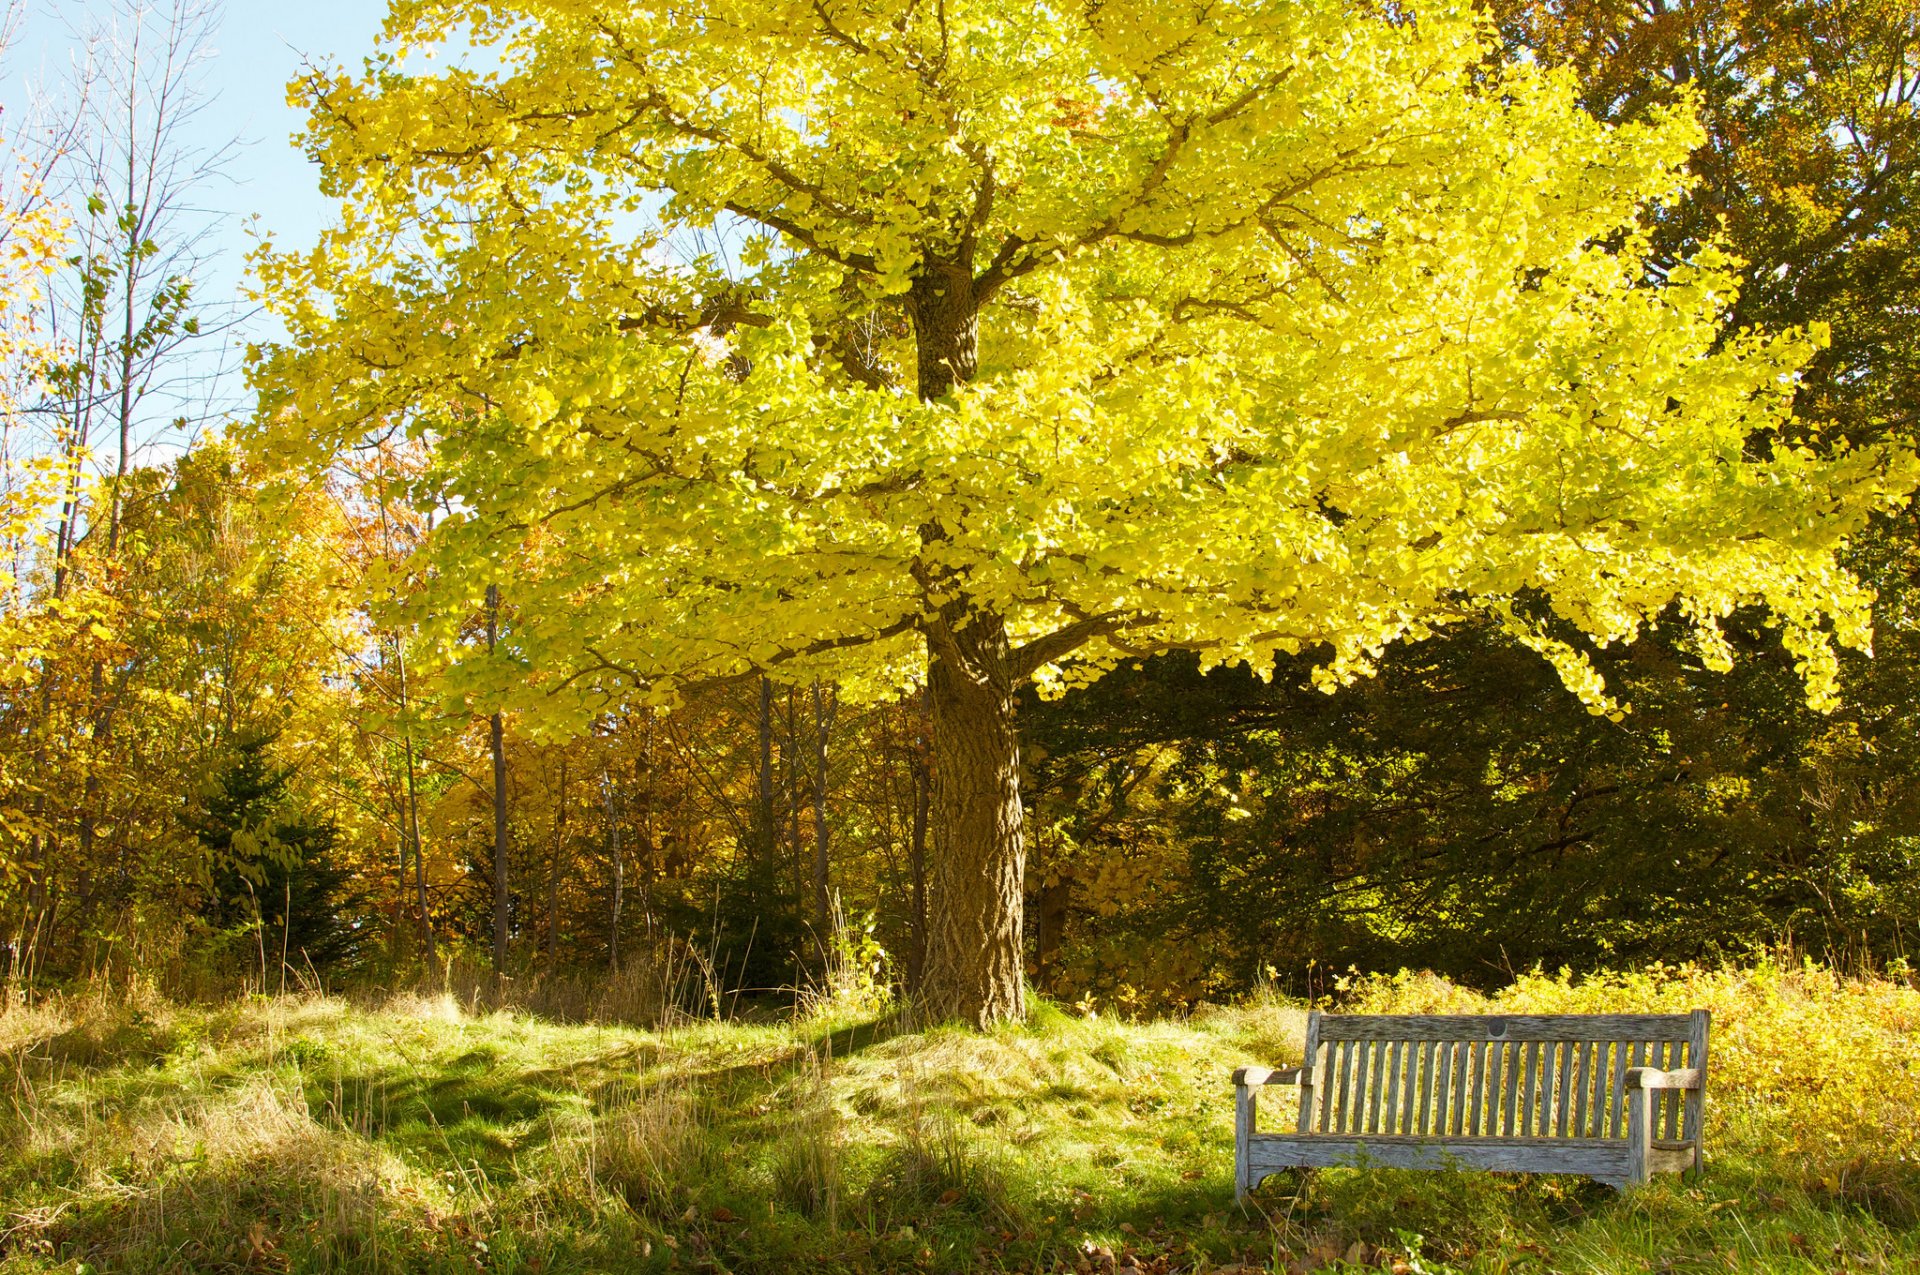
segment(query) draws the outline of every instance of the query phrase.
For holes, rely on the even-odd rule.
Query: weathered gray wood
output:
[[[1627,1042],[1609,1042],[1611,1063],[1607,1101],[1605,1108],[1608,1118],[1606,1135],[1615,1138],[1624,1137],[1624,1075],[1628,1067],[1627,1056]]]
[[[1630,1171],[1628,1145],[1624,1140],[1467,1138],[1455,1139],[1343,1135],[1262,1135],[1256,1137],[1248,1153],[1253,1180],[1283,1169],[1336,1167],[1361,1163],[1375,1166],[1429,1169],[1470,1168],[1499,1171],[1579,1174],[1618,1184],[1625,1182]],[[1651,1171],[1678,1171],[1691,1162],[1690,1148],[1648,1144],[1645,1162]]]
[[[1367,1105],[1370,1094],[1368,1079],[1371,1069],[1370,1065],[1375,1042],[1371,1040],[1356,1041],[1354,1102],[1351,1111],[1351,1119],[1344,1132],[1365,1132]]]
[[[1453,1136],[1464,1136],[1469,1133],[1472,1116],[1472,1095],[1474,1091],[1474,1058],[1475,1046],[1470,1042],[1462,1042],[1455,1050],[1455,1110],[1451,1132]]]
[[[1558,1064],[1555,1069],[1556,1089],[1554,1131],[1556,1136],[1568,1137],[1570,1119],[1569,1103],[1572,1092],[1577,1054],[1580,1044],[1576,1042],[1560,1042],[1558,1046]]]
[[[1468,1070],[1469,1104],[1464,1132],[1468,1136],[1479,1136],[1483,1131],[1481,1116],[1485,1093],[1487,1062],[1487,1046],[1484,1040],[1469,1043]]]
[[[1577,1172],[1618,1186],[1641,1182],[1652,1172],[1699,1167],[1708,1022],[1704,1011],[1685,1016],[1382,1017],[1309,1014],[1306,1062],[1296,1068],[1236,1070],[1236,1190],[1242,1193],[1276,1168],[1360,1162],[1428,1167],[1461,1166],[1541,1172]],[[1292,1083],[1302,1088],[1295,1134],[1264,1134],[1258,1131],[1258,1095],[1266,1086]]]
[[[1309,1070],[1309,1075],[1302,1083],[1299,1098],[1299,1111],[1296,1128],[1302,1131],[1313,1129],[1314,1102],[1316,1083],[1325,1084],[1324,1080],[1315,1080],[1321,1073],[1315,1070],[1326,1065],[1317,1057],[1320,1052],[1319,1032],[1320,1010],[1309,1011],[1305,1038],[1304,1063]]]
[[[1387,1046],[1388,1056],[1388,1071],[1385,1100],[1382,1109],[1383,1126],[1375,1126],[1375,1132],[1398,1133],[1396,1116],[1399,1106],[1403,1049],[1406,1042],[1394,1041]]]
[[[1647,1066],[1648,1060],[1649,1042],[1635,1040],[1630,1047],[1630,1062],[1628,1071],[1632,1073],[1635,1069],[1652,1070]],[[1647,1131],[1647,1137],[1650,1142],[1654,1135],[1654,1129],[1652,1123],[1653,1103],[1650,1098],[1647,1104],[1649,1125]],[[1625,1078],[1623,1075],[1623,1085],[1628,1093],[1635,1087],[1625,1087]]]
[[[1398,1130],[1408,1134],[1416,1133],[1417,1090],[1422,1042],[1406,1042],[1405,1047],[1405,1074],[1402,1081],[1401,1106]]]
[[[1240,1080],[1237,1072],[1235,1125],[1236,1133],[1235,1162],[1235,1188],[1236,1200],[1243,1201],[1247,1192],[1258,1181],[1252,1176],[1250,1155],[1256,1139],[1255,1089]]]
[[[1332,1132],[1337,1128],[1347,1086],[1351,1044],[1342,1042],[1330,1046],[1328,1071],[1332,1079],[1332,1083],[1322,1100],[1322,1116],[1320,1127],[1322,1132]]]
[[[1627,1092],[1627,1141],[1628,1161],[1627,1180],[1630,1185],[1642,1184],[1648,1180],[1652,1134],[1649,1113],[1651,1095],[1646,1089],[1635,1087]]]
[[[1671,1141],[1679,1140],[1684,1117],[1685,1095],[1683,1091],[1664,1095],[1662,1101],[1665,1113],[1665,1120],[1655,1134],[1656,1138]],[[1687,1056],[1690,1052],[1690,1046],[1676,1043],[1669,1046],[1669,1072],[1688,1071],[1693,1069]]]
[[[1626,1078],[1627,1088],[1663,1092],[1677,1092],[1700,1088],[1701,1078],[1697,1069],[1684,1068],[1668,1071],[1652,1066],[1629,1068]]]
[[[1504,1040],[1508,1041],[1551,1040],[1688,1040],[1691,1020],[1689,1015],[1536,1015],[1528,1016],[1460,1015],[1405,1016],[1393,1015],[1327,1015],[1322,1018],[1321,1040]]]
[[[1518,1094],[1522,1069],[1522,1045],[1517,1042],[1503,1046],[1500,1051],[1502,1058],[1502,1098],[1499,1133],[1505,1137],[1516,1137],[1525,1132],[1516,1125]]]
[[[1434,1108],[1434,1053],[1439,1048],[1431,1041],[1421,1041],[1421,1095],[1419,1099],[1419,1114],[1414,1118],[1413,1131],[1425,1137],[1430,1126],[1428,1122]]]
[[[1682,1138],[1692,1146],[1692,1167],[1697,1173],[1703,1166],[1704,1101],[1708,1074],[1708,1041],[1710,1022],[1709,1010],[1695,1010],[1689,1017],[1689,1067],[1697,1073],[1699,1084],[1685,1098],[1685,1114],[1682,1127]]]
[[[1537,1136],[1535,1091],[1539,1076],[1540,1052],[1540,1042],[1528,1042],[1521,1048],[1524,1058],[1521,1071],[1520,1122],[1517,1132],[1522,1136]]]
[[[1588,1099],[1592,1084],[1594,1041],[1581,1041],[1579,1046],[1577,1082],[1574,1088],[1574,1110],[1571,1127],[1574,1136],[1585,1136],[1590,1132],[1587,1120],[1589,1103]]]

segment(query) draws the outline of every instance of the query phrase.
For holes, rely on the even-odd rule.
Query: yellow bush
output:
[[[1774,1176],[1797,1178],[1808,1188],[1912,1210],[1920,1199],[1920,990],[1892,979],[1846,977],[1810,964],[1798,968],[1772,963],[1746,969],[1712,970],[1686,966],[1580,978],[1532,974],[1487,997],[1426,974],[1350,980],[1340,996],[1341,1009],[1375,1013],[1521,1013],[1682,1012],[1702,1007],[1712,1013],[1707,1133],[1709,1154],[1750,1158]]]

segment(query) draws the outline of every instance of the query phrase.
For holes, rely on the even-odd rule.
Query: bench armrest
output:
[[[1253,1066],[1242,1066],[1233,1072],[1234,1083],[1238,1086],[1295,1085],[1311,1081],[1310,1069],[1303,1067],[1294,1067],[1275,1069]]]
[[[1667,1070],[1649,1067],[1629,1068],[1625,1073],[1624,1082],[1627,1089],[1658,1090],[1697,1090],[1701,1088],[1700,1071],[1694,1068]]]

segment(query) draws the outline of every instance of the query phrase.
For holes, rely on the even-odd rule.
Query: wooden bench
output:
[[[1278,1070],[1245,1066],[1236,1072],[1236,1195],[1241,1198],[1267,1176],[1283,1169],[1359,1164],[1428,1169],[1456,1167],[1583,1175],[1620,1188],[1645,1182],[1651,1173],[1700,1168],[1703,1113],[1710,1015],[1393,1016],[1309,1014],[1303,1066]],[[1260,1093],[1273,1084],[1299,1086],[1295,1132],[1266,1134],[1257,1128]]]

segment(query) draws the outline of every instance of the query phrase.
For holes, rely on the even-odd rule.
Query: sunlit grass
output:
[[[1347,994],[1368,1009],[1644,1010],[1704,1005],[1716,1012],[1710,1171],[1700,1182],[1663,1181],[1627,1200],[1579,1180],[1346,1171],[1270,1181],[1244,1215],[1231,1198],[1231,1067],[1297,1058],[1304,1012],[1275,997],[1155,1023],[1076,1018],[1044,1005],[1029,1024],[981,1036],[823,1006],[807,1017],[758,1025],[701,1023],[661,1032],[469,1012],[446,996],[361,1005],[322,996],[183,1008],[148,995],[78,996],[0,1015],[6,1106],[0,1113],[0,1272],[160,1271],[1103,1270],[1285,1269],[1353,1263],[1413,1270],[1873,1270],[1920,1266],[1911,1122],[1918,995],[1901,985],[1766,969],[1619,978],[1590,984],[1527,978],[1489,1003],[1427,978],[1370,981]]]

